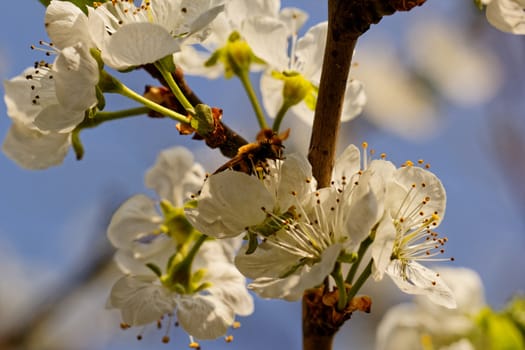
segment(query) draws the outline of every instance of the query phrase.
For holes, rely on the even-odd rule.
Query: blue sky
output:
[[[76,161],[70,153],[62,166],[42,171],[28,171],[21,168],[0,153],[0,253],[7,250],[32,270],[47,271],[58,279],[84,258],[93,254],[100,231],[100,218],[111,214],[103,210],[115,206],[134,193],[145,192],[143,174],[154,162],[158,151],[173,145],[184,145],[195,151],[196,156],[210,172],[225,160],[217,152],[206,149],[198,142],[179,136],[171,121],[137,118],[113,123],[82,133],[86,154],[83,161]],[[454,265],[471,267],[479,272],[485,284],[487,299],[493,306],[500,307],[513,292],[525,289],[522,269],[525,264],[525,240],[523,214],[515,194],[521,192],[520,183],[509,184],[506,170],[501,168],[493,141],[493,118],[503,111],[523,117],[523,102],[514,98],[523,94],[523,75],[506,71],[507,80],[496,99],[476,107],[460,107],[444,99],[439,100],[440,130],[416,141],[404,139],[374,127],[365,120],[352,121],[342,129],[342,143],[367,141],[380,152],[385,151],[396,164],[412,159],[424,158],[432,164],[432,170],[442,179],[448,194],[447,215],[439,231],[450,237],[446,252],[457,259]],[[2,79],[12,78],[44,56],[29,49],[30,45],[47,39],[43,24],[44,7],[35,0],[8,1],[0,15],[0,75]],[[222,341],[205,345],[208,349],[241,348],[250,341],[250,349],[283,348],[298,348],[300,341],[300,304],[258,300],[255,315],[244,321],[244,327],[235,332],[236,343],[224,346]],[[227,122],[247,138],[253,138],[256,131],[249,106],[237,81],[209,81],[202,79],[190,79],[193,88],[207,101],[224,109]],[[406,33],[410,22],[426,16],[442,16],[457,23],[465,23],[469,0],[434,1],[409,13],[386,19],[363,37],[360,41],[373,43],[376,37],[387,38],[397,44]],[[523,40],[489,29],[487,41],[498,46],[494,49],[506,64],[516,55],[522,62]],[[348,341],[370,344],[369,338],[359,337],[359,330],[381,314],[369,316],[356,315],[337,339],[337,348],[347,348]],[[311,16],[305,28],[324,19],[325,2],[310,0],[283,1],[283,6],[296,6],[306,9]],[[118,333],[107,348],[143,348],[127,333]],[[126,81],[140,92],[145,84],[155,83],[147,75],[138,74]],[[10,125],[3,102],[0,108],[0,137],[4,137]],[[115,109],[131,105],[119,97],[108,100]],[[403,298],[400,292],[395,296],[387,296],[385,300],[399,300]],[[308,139],[309,135],[298,132],[296,138]],[[371,288],[370,293],[379,297],[380,291]],[[512,156],[516,162],[523,162],[517,154]]]

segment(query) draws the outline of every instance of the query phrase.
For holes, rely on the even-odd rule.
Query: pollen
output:
[[[192,341],[191,343],[190,341],[189,347],[193,349],[197,349],[197,350],[201,349],[200,344],[198,342]]]
[[[241,323],[239,321],[235,321],[232,325],[232,326],[233,329],[237,329],[241,327]]]
[[[229,343],[233,342],[234,338],[233,335],[229,335],[224,338],[227,343]]]

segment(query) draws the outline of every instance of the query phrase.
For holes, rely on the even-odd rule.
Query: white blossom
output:
[[[235,236],[245,232],[259,236],[262,240],[254,252],[249,252],[247,244],[237,256],[235,262],[241,272],[254,281],[248,286],[262,297],[298,300],[306,289],[317,286],[331,273],[340,254],[355,252],[363,239],[367,237],[382,215],[382,205],[381,201],[384,185],[381,179],[384,173],[393,172],[392,165],[383,161],[373,161],[368,170],[360,173],[360,151],[352,145],[336,161],[333,187],[316,190],[312,180],[310,166],[306,158],[296,155],[289,155],[282,161],[271,162],[259,177],[232,171],[226,171],[209,177],[196,200],[196,208],[187,209],[188,218],[198,228],[219,238]]]
[[[132,326],[143,325],[159,320],[163,316],[176,317],[183,329],[190,335],[200,339],[213,339],[223,335],[233,323],[235,315],[247,315],[253,312],[253,302],[245,287],[245,280],[232,263],[232,252],[238,248],[238,241],[228,240],[218,241],[206,240],[193,258],[190,270],[177,273],[170,270],[171,264],[180,263],[174,256],[183,257],[188,247],[184,248],[185,242],[196,233],[186,220],[181,207],[192,192],[196,192],[204,178],[202,166],[193,163],[193,156],[189,151],[180,147],[175,147],[161,152],[156,163],[146,174],[146,185],[156,190],[163,201],[161,214],[158,210],[156,201],[143,195],[136,195],[124,203],[113,216],[108,231],[108,237],[117,250],[116,259],[119,266],[126,275],[118,280],[113,287],[108,302],[108,307],[120,309],[123,322]],[[160,271],[153,272],[150,266],[156,266]]]
[[[219,238],[234,237],[239,235],[252,226],[263,224],[269,213],[276,215],[281,215],[285,213],[293,206],[303,201],[305,196],[315,190],[315,181],[312,176],[310,163],[303,157],[291,155],[284,161],[271,161],[262,177],[253,176],[240,172],[227,170],[211,176],[206,181],[197,198],[197,208],[186,208],[187,217],[198,230],[208,235]]]
[[[425,294],[434,302],[453,309],[456,303],[450,290],[437,273],[423,266],[418,262],[451,260],[439,257],[444,251],[443,247],[448,238],[440,238],[434,230],[440,223],[445,213],[446,197],[444,188],[437,176],[425,169],[408,164],[395,170],[390,179],[386,179],[385,212],[378,226],[372,248],[372,256],[374,260],[374,278],[379,281],[385,273],[390,277],[402,291],[411,294]]]
[[[377,330],[376,349],[381,350],[403,350],[408,349],[421,350],[426,349],[447,350],[456,349],[467,350],[474,349],[473,345],[468,339],[470,334],[476,328],[474,317],[485,305],[483,287],[480,278],[477,273],[472,270],[464,268],[440,268],[439,272],[450,287],[457,303],[457,309],[450,309],[434,304],[424,297],[416,296],[414,303],[397,305],[390,309],[383,318]]]
[[[320,79],[327,32],[327,22],[323,22],[309,29],[304,36],[296,40],[296,32],[291,42],[291,49],[287,44],[287,40],[280,46],[279,33],[267,33],[256,28],[260,36],[264,35],[268,37],[267,41],[273,46],[273,50],[267,50],[273,54],[264,57],[269,64],[261,79],[261,91],[264,106],[270,116],[275,117],[283,104],[288,99],[293,99],[292,112],[306,122],[312,125]],[[341,117],[342,121],[347,121],[360,114],[366,102],[366,96],[361,82],[350,78],[347,82]],[[294,85],[300,85],[303,92],[297,93]]]
[[[179,51],[182,44],[187,43],[197,42],[207,37],[206,28],[224,8],[217,0],[181,0],[173,1],[169,0],[143,1],[140,6],[135,6],[133,2],[119,0],[114,2],[106,2],[94,9],[89,7],[89,25],[91,34],[101,52],[104,63],[115,69],[125,69],[131,67],[154,62],[168,55]]]
[[[144,265],[145,259],[164,265],[168,257],[173,254],[173,240],[165,234],[161,226],[166,220],[158,208],[158,201],[141,194],[128,199],[114,214],[108,228],[108,237],[111,243],[118,249],[116,257],[120,267],[126,274],[133,270],[149,271]],[[202,166],[193,163],[193,155],[187,149],[180,147],[175,147],[162,151],[159,155],[156,163],[146,174],[146,185],[155,190],[161,199],[166,200],[175,207],[180,207],[189,199],[191,194],[196,192],[201,186],[205,176]]]
[[[220,65],[205,66],[205,62],[209,59],[211,54],[226,45],[231,34],[237,32],[241,35],[242,39],[246,41],[253,52],[257,57],[265,61],[275,57],[274,53],[286,50],[288,38],[302,26],[307,18],[307,14],[302,10],[295,8],[284,8],[280,10],[280,0],[253,0],[249,2],[241,0],[229,0],[225,5],[225,11],[218,15],[215,21],[211,23],[209,36],[200,43],[200,48],[186,45],[181,48],[181,52],[175,54],[175,62],[188,74],[205,76],[209,78],[216,78],[224,73],[224,67]],[[249,67],[253,70],[260,70],[260,65],[256,64]]]

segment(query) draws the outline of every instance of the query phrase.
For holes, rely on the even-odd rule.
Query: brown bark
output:
[[[367,31],[371,25],[379,22],[383,16],[390,15],[397,11],[407,11],[416,6],[422,5],[426,0],[328,0],[328,30],[321,77],[308,157],[312,167],[313,175],[317,179],[319,188],[330,186],[344,96],[354,48],[360,35]],[[371,303],[370,299],[366,297],[354,297],[344,310],[337,310],[334,303],[327,303],[327,296],[332,294],[323,288],[307,290],[303,296],[303,314],[302,318],[303,334],[303,350],[328,350],[332,349],[333,338],[344,322],[350,318],[352,312],[356,310],[369,311]]]

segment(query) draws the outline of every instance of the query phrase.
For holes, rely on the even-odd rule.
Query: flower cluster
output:
[[[383,350],[421,349],[452,350],[524,349],[525,345],[525,335],[520,333],[520,319],[514,316],[523,312],[523,299],[518,297],[511,301],[504,312],[494,312],[485,302],[483,287],[481,279],[475,271],[465,268],[441,268],[439,272],[451,288],[457,303],[457,308],[452,310],[430,303],[424,298],[416,297],[414,302],[401,304],[393,307],[385,314],[377,330],[376,349]]]
[[[122,0],[104,3],[95,8],[87,7],[88,16],[71,2],[52,0],[46,11],[45,26],[52,43],[47,45],[47,54],[57,55],[53,63],[38,62],[18,76],[4,83],[7,112],[14,122],[3,144],[3,151],[21,166],[30,169],[40,169],[60,164],[63,160],[72,141],[72,132],[85,120],[92,119],[96,111],[103,108],[104,101],[100,94],[104,88],[104,76],[101,67],[106,66],[119,70],[127,69],[156,61],[179,50],[182,45],[196,42],[204,37],[208,25],[224,7],[212,0],[184,1],[143,1],[142,5],[136,6],[131,2]]]
[[[327,22],[312,27],[303,38],[297,39],[297,32],[307,19],[306,13],[296,8],[280,8],[280,1],[254,1],[248,5],[245,1],[199,0],[159,0],[153,1],[145,0],[138,6],[132,2],[123,0],[94,3],[95,7],[86,6],[85,13],[71,2],[54,0],[47,6],[45,21],[46,29],[52,43],[42,43],[47,55],[57,55],[52,64],[40,61],[17,77],[5,82],[5,103],[13,124],[4,142],[3,151],[21,166],[30,169],[41,169],[61,164],[72,144],[79,159],[83,151],[78,134],[82,130],[116,118],[103,111],[105,107],[104,93],[119,93],[138,102],[159,113],[195,127],[188,116],[196,116],[196,109],[181,92],[171,76],[174,64],[189,74],[217,77],[223,71],[226,77],[238,76],[247,90],[261,126],[266,127],[263,113],[249,80],[249,70],[264,69],[261,85],[263,103],[270,117],[276,118],[275,130],[289,109],[311,124],[316,103],[327,27]],[[104,69],[109,68],[125,73],[145,65],[154,65],[186,112],[179,114],[131,91]],[[356,80],[349,79],[342,120],[349,120],[360,113],[366,101],[362,84]],[[196,43],[209,51],[205,52],[197,50]]]
[[[359,149],[352,145],[345,150],[336,162],[331,187],[318,190],[307,159],[298,155],[289,155],[283,160],[269,161],[267,166],[254,170],[255,176],[228,170],[210,176],[191,207],[186,210],[188,220],[201,232],[220,239],[248,234],[249,241],[236,257],[235,262],[241,272],[254,281],[248,286],[262,297],[298,300],[305,290],[321,284],[328,276],[332,276],[338,286],[353,282],[351,275],[342,282],[335,272],[340,264],[353,263],[356,267],[369,246],[372,259],[366,271],[379,281],[385,274],[392,278],[401,290],[411,294],[424,294],[436,303],[452,308],[456,305],[450,290],[435,272],[423,266],[419,262],[449,260],[440,257],[447,239],[439,237],[434,230],[440,223],[445,211],[446,194],[440,180],[428,170],[411,164],[397,169],[390,161],[382,159],[368,161],[366,153],[361,157]]]
[[[233,252],[238,246],[238,241],[208,239],[194,229],[186,219],[182,207],[188,196],[200,187],[205,176],[201,166],[193,163],[193,158],[190,152],[184,148],[176,147],[161,152],[155,166],[147,172],[145,180],[147,186],[155,190],[159,196],[160,203],[144,195],[136,195],[127,200],[115,213],[108,228],[108,238],[117,250],[115,258],[119,267],[125,275],[114,284],[108,302],[108,307],[120,309],[125,326],[138,326],[156,322],[167,316],[171,320],[175,317],[182,328],[190,335],[199,339],[213,339],[225,334],[228,328],[233,325],[235,315],[250,315],[253,311],[253,302],[245,287],[245,279],[233,265]]]

